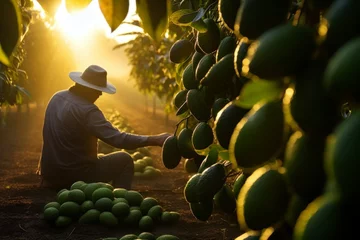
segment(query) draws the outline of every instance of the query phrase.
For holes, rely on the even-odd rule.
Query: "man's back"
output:
[[[43,131],[43,146],[41,160],[41,174],[44,176],[51,176],[62,171],[78,171],[85,168],[91,162],[97,160],[97,138],[89,133],[86,128],[86,116],[90,111],[99,109],[93,104],[67,90],[56,93],[50,100],[46,110]]]

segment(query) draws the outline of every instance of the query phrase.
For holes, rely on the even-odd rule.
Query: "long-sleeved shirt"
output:
[[[69,170],[74,171],[83,169],[92,162],[98,160],[97,155],[98,139],[116,148],[133,149],[140,147],[145,146],[148,137],[122,132],[113,126],[105,117],[99,108],[94,104],[75,94],[68,90],[64,90],[56,93],[49,102],[46,110],[43,129],[43,145],[39,172],[44,176],[52,176],[59,170]]]

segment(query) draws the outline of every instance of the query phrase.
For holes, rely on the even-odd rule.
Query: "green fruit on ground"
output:
[[[286,146],[284,166],[286,170],[284,175],[292,191],[298,195],[310,201],[322,194],[325,186],[326,178],[324,167],[324,157],[325,137],[304,134],[297,130],[290,138]]]
[[[114,227],[114,226],[118,225],[118,219],[110,212],[105,212],[107,211],[103,212],[102,212],[99,217],[99,222],[103,225],[110,227]]]
[[[295,90],[290,102],[290,110],[291,116],[295,121],[297,126],[301,128],[306,133],[314,135],[320,135],[325,136],[332,132],[335,127],[341,120],[341,115],[337,104],[326,92],[323,86],[323,76],[325,67],[325,64],[316,62],[311,62],[311,65],[304,71],[295,78]],[[344,79],[342,79],[342,84],[345,84]],[[338,86],[337,93],[338,93],[340,89]]]
[[[84,184],[86,183],[83,181],[77,181],[75,182],[71,185],[70,190],[79,189],[80,189],[80,187]]]
[[[89,183],[86,187],[84,191],[85,195],[87,200],[92,200],[92,195],[95,190],[101,187],[101,184],[99,183]]]
[[[117,217],[119,218],[123,218],[127,216],[130,212],[130,208],[129,205],[123,202],[119,202],[112,206],[111,212]]]
[[[245,182],[247,178],[247,176],[243,173],[239,175],[236,179],[233,186],[233,190],[232,188],[235,198],[237,199],[241,189],[245,183]]]
[[[292,2],[291,0],[278,0],[270,2],[266,0],[257,0],[255,1],[243,1],[238,10],[234,26],[235,33],[239,36],[243,36],[249,38],[250,40],[254,40],[261,36],[262,34],[278,25],[286,23],[288,15],[289,10]]]
[[[164,211],[161,216],[161,222],[164,224],[171,224],[172,217],[171,216],[170,212],[166,211]]]
[[[166,234],[164,235],[159,236],[156,240],[179,240],[181,239],[176,236],[168,234]]]
[[[192,58],[192,59],[191,63],[192,61],[193,70],[195,73],[196,75],[196,70],[200,61],[204,56],[204,54],[203,53],[195,52]]]
[[[117,203],[122,202],[128,204],[128,201],[124,198],[115,198],[113,201],[113,205],[115,205]]]
[[[180,151],[178,147],[178,140],[176,136],[169,136],[165,141],[162,148],[162,152],[161,155],[162,161],[165,167],[169,169],[173,169],[173,168],[177,167],[181,160],[182,156]]]
[[[145,156],[143,154],[137,151],[133,153],[132,156],[133,160],[135,161],[139,159],[141,159]]]
[[[81,224],[90,224],[97,223],[99,222],[99,218],[101,213],[99,210],[94,209],[90,209],[79,218],[78,222]]]
[[[203,33],[199,32],[198,31],[197,38],[197,43],[201,50],[206,53],[209,54],[217,50],[218,47],[220,42],[220,32],[218,27],[216,23],[213,19],[207,18],[203,20],[207,27],[207,31]]]
[[[358,102],[360,101],[360,84],[358,80],[360,76],[360,71],[354,64],[360,60],[359,54],[355,54],[360,51],[360,36],[348,42],[338,50],[330,60],[325,72],[324,77],[324,84],[327,91],[332,97],[336,99],[341,101],[352,100]]]
[[[55,207],[53,208],[59,209],[60,207],[60,203],[58,202],[50,202],[46,204],[43,209],[44,210],[50,207]]]
[[[140,220],[142,217],[141,211],[139,210],[133,209],[135,210],[131,210],[128,216],[127,216],[123,219],[123,223],[127,224],[125,225],[134,226],[138,226],[138,224]]]
[[[138,151],[144,155],[145,156],[150,156],[151,154],[150,150],[146,147],[140,147],[142,148],[138,148],[137,151]]]
[[[244,233],[235,239],[236,240],[260,240],[260,232],[256,231],[249,231],[245,233]]]
[[[124,198],[128,201],[130,207],[131,206],[140,206],[140,205],[144,198],[139,192],[132,190],[128,190],[130,191],[126,191],[128,192],[126,193]]]
[[[359,20],[359,15],[360,5],[358,1],[346,0],[342,1],[335,1],[326,12],[323,20],[319,25],[319,33],[325,30],[326,31],[322,33],[325,38],[322,46],[326,52],[326,56],[329,58],[340,48],[348,41],[355,38],[359,36],[358,25]]]
[[[169,53],[170,61],[174,63],[181,63],[188,59],[193,52],[194,50],[192,43],[189,40],[185,39],[180,39],[175,42],[170,49]]]
[[[142,160],[146,162],[147,166],[152,166],[153,164],[153,159],[151,157],[147,156],[145,156]]]
[[[220,20],[229,31],[234,31],[234,27],[237,14],[237,10],[239,9],[241,2],[242,1],[224,0],[219,0],[218,2],[218,6],[219,16]]]
[[[191,212],[195,218],[201,221],[207,221],[210,217],[212,213],[213,209],[213,199],[202,202],[193,203],[189,203]]]
[[[65,191],[70,191],[67,189],[62,189],[60,190],[59,190],[57,194],[57,199],[61,193]]]
[[[208,86],[212,89],[217,90],[215,91],[219,92],[227,87],[231,82],[235,74],[234,65],[234,54],[232,53],[225,56],[211,67],[207,73],[202,79],[200,82],[202,86]]]
[[[59,212],[61,216],[73,217],[74,218],[78,216],[81,212],[80,205],[78,203],[69,201],[62,204],[61,205],[59,209]]]
[[[115,188],[113,191],[113,196],[116,198],[124,198],[127,192],[128,191],[124,188]]]
[[[198,171],[198,167],[199,168],[195,162],[194,158],[189,158],[191,159],[186,159],[184,163],[184,168],[186,172],[190,174],[195,173],[199,172]]]
[[[198,170],[199,173],[201,173],[209,167],[216,163],[218,159],[218,150],[215,148],[211,148],[209,152],[206,156],[205,158],[202,162]]]
[[[143,177],[148,178],[154,178],[160,176],[162,175],[160,174],[162,174],[160,169],[150,168],[146,169],[145,169],[143,173]]]
[[[161,216],[164,210],[163,209],[160,205],[156,205],[156,206],[151,207],[148,212],[147,215],[151,217],[154,221],[158,221],[161,220]]]
[[[84,201],[81,205],[81,211],[84,213],[88,211],[89,210],[94,208],[94,203],[91,201],[89,200]]]
[[[312,202],[308,205],[304,211],[302,211],[295,225],[293,238],[294,240],[321,239],[342,239],[346,236],[349,236],[348,230],[352,225],[356,225],[352,221],[356,221],[355,218],[353,220],[350,214],[345,210],[344,205],[339,199],[323,195]]]
[[[292,196],[289,202],[289,205],[284,218],[287,223],[293,228],[294,228],[297,220],[302,211],[306,208],[309,202],[309,201],[304,199],[297,195],[292,195]]]
[[[108,199],[112,200],[114,199],[113,190],[111,190],[107,188],[102,187],[97,189],[93,192],[92,197],[92,201],[95,202],[101,198],[110,198]]]
[[[155,235],[149,232],[141,232],[143,233],[139,234],[138,238],[140,239],[147,240],[156,240],[156,239]]]
[[[154,227],[154,222],[152,218],[149,216],[144,216],[140,219],[139,224],[139,229],[142,231],[151,231],[153,230],[155,226]]]
[[[143,215],[146,215],[150,209],[154,206],[158,205],[159,204],[157,199],[156,199],[152,197],[147,197],[145,198],[144,198],[140,205],[140,209]]]
[[[280,150],[283,144],[285,133],[285,127],[283,110],[281,101],[274,101],[276,102],[271,102],[256,104],[240,121],[236,126],[230,140],[229,149],[229,154],[231,162],[236,166],[243,168],[250,168],[260,166],[273,159]]]
[[[132,210],[140,210],[141,211],[140,207],[138,206],[131,206],[130,208],[130,212]]]
[[[187,105],[192,115],[199,121],[203,121],[205,122],[209,120],[211,116],[211,108],[208,104],[206,100],[206,95],[205,91],[201,90],[193,89],[189,91],[187,95]]]
[[[59,210],[57,208],[53,207],[49,207],[44,210],[44,219],[47,221],[54,221],[58,218],[59,214]]]
[[[250,44],[249,40],[245,37],[241,39],[241,40],[236,47],[234,53],[234,69],[237,76],[238,77],[240,78],[242,75],[243,60],[246,58]]]
[[[134,234],[129,234],[125,235],[118,240],[134,240],[138,239],[138,236]]]
[[[202,172],[196,187],[198,189],[197,193],[199,201],[201,202],[205,202],[211,199],[212,200],[214,196],[222,187],[225,183],[226,179],[226,173],[224,165],[220,163],[215,163],[206,169]]]
[[[219,47],[216,53],[216,62],[218,62],[225,56],[229,54],[234,53],[234,51],[236,47],[236,38],[235,38],[231,36],[226,36],[225,38],[221,40]]]
[[[220,209],[226,213],[227,213],[231,214],[235,212],[236,208],[236,201],[235,196],[231,188],[226,184],[215,194],[214,199],[214,204]]]
[[[198,82],[206,75],[209,70],[216,62],[215,56],[212,54],[207,54],[203,56],[199,62],[196,69],[195,70],[195,77]]]
[[[173,103],[175,107],[175,109],[179,109],[184,102],[186,101],[186,96],[188,91],[189,90],[185,89],[183,90],[182,90],[176,93],[173,100]]]
[[[187,182],[184,188],[184,196],[185,200],[189,203],[194,203],[199,202],[198,196],[197,191],[198,193],[198,189],[197,185],[201,176],[200,172],[196,174],[194,174]]]
[[[192,143],[194,149],[199,150],[205,149],[213,143],[214,137],[212,129],[210,125],[205,122],[200,122],[195,128],[192,135],[191,139]]]
[[[95,203],[94,206],[97,210],[98,210],[102,212],[105,211],[111,211],[113,205],[113,201],[110,199],[106,197],[98,199]]]
[[[55,226],[58,227],[65,227],[69,226],[72,222],[72,218],[65,216],[60,216],[56,219],[55,224]]]
[[[78,202],[76,203],[81,204],[85,201],[85,196],[84,192],[79,189],[72,189],[74,190],[70,190],[68,196],[68,201]]]
[[[82,184],[79,188],[80,190],[84,192],[86,187],[87,187],[87,185],[89,184],[86,183]]]
[[[247,56],[251,59],[249,66],[249,72],[263,79],[274,79],[297,74],[303,70],[311,58],[315,48],[315,33],[313,29],[307,26],[294,26],[290,24],[284,24],[268,31],[259,38],[259,42],[249,47],[253,51],[247,51],[255,54]]]
[[[199,83],[195,78],[195,73],[194,71],[191,63],[190,62],[183,72],[182,79],[182,83],[185,88],[186,89],[188,90],[193,89],[197,89],[199,84]]]
[[[143,172],[144,169],[146,165],[143,165],[145,164],[137,161],[134,163],[134,172]]]
[[[254,172],[246,181],[240,192],[237,203],[237,215],[240,227],[244,230],[248,229],[255,230],[260,230],[269,227],[284,218],[285,211],[286,212],[289,199],[289,195],[286,182],[284,176],[276,170],[273,170],[267,167],[261,167]]]
[[[240,121],[249,111],[249,109],[246,109],[238,106],[234,103],[233,102],[229,102],[228,104],[221,109],[218,113],[214,123],[214,130],[216,138],[221,146],[226,149],[228,149],[231,137],[233,133],[235,128]]]
[[[358,178],[358,163],[360,156],[360,149],[358,144],[358,140],[360,137],[360,129],[359,125],[360,119],[360,110],[354,110],[348,118],[338,126],[333,135],[329,139],[327,143],[326,150],[327,155],[325,160],[326,164],[326,170],[328,178],[335,181],[343,198],[353,199],[355,197],[360,197],[360,189],[354,185]]]
[[[57,198],[57,202],[60,204],[64,204],[63,203],[68,201],[68,196],[70,191],[69,190],[65,190],[63,191],[59,194],[58,194]]]
[[[192,136],[193,132],[192,130],[188,128],[185,128],[181,130],[177,138],[177,145],[179,150],[182,157],[187,158],[195,157],[197,155],[194,149],[192,141]]]
[[[111,184],[103,182],[99,182],[99,184],[100,184],[102,188],[107,188],[112,191],[114,190],[114,188]]]
[[[180,213],[174,211],[170,211],[171,223],[173,224],[178,222],[180,218]]]
[[[215,100],[214,103],[212,107],[211,114],[214,120],[216,119],[217,115],[223,107],[224,108],[230,101],[226,98],[219,98]]]

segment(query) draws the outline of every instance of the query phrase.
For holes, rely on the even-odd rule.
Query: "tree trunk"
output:
[[[144,95],[145,109],[145,113],[148,113],[148,95],[146,95],[148,94]]]
[[[154,94],[153,99],[153,117],[156,118],[156,97]]]

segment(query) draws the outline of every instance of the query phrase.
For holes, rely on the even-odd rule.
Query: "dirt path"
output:
[[[26,239],[35,240],[49,239],[53,240],[62,239],[86,240],[99,239],[107,237],[120,237],[128,233],[139,233],[138,229],[128,229],[120,228],[110,229],[100,226],[88,226],[75,223],[64,229],[57,229],[41,220],[44,203],[55,200],[56,192],[39,187],[39,179],[35,174],[37,164],[41,149],[41,135],[42,121],[44,112],[42,108],[32,109],[31,114],[21,113],[9,113],[8,126],[0,131],[0,240]],[[161,148],[152,148],[151,150],[156,166],[162,170],[162,176],[153,180],[135,180],[133,189],[142,193],[144,197],[150,196],[158,199],[161,206],[170,211],[177,211],[182,215],[180,220],[175,226],[157,226],[153,233],[157,235],[168,233],[176,235],[183,240],[195,240],[210,239],[217,240],[234,239],[240,232],[235,220],[235,216],[226,215],[214,209],[213,216],[206,222],[197,221],[192,215],[186,202],[183,197],[183,188],[189,177],[183,170],[183,163],[171,171],[164,168],[161,163],[160,154]],[[130,125],[140,134],[151,134],[174,130],[174,125],[165,126],[162,117],[154,119],[142,110],[128,103],[114,99],[107,102],[107,108],[115,107],[128,118]],[[172,124],[176,122],[176,118],[171,118]]]

